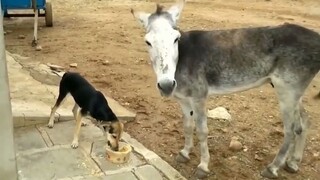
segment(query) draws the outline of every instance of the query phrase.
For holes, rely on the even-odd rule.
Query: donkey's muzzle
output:
[[[161,91],[162,95],[166,96],[170,96],[175,88],[176,86],[176,82],[175,80],[165,79],[164,80],[160,80],[157,85],[158,89]]]

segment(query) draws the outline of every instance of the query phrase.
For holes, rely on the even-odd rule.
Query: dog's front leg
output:
[[[74,133],[73,141],[72,142],[71,147],[75,149],[76,148],[78,147],[79,141],[78,142],[79,136],[81,125],[82,114],[81,111],[78,111],[76,117],[76,125]]]

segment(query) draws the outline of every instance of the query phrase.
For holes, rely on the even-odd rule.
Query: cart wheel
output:
[[[51,2],[46,2],[45,17],[46,26],[48,27],[52,27],[53,25],[53,17],[52,6]]]

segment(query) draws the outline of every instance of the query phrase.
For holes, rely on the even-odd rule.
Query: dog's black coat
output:
[[[69,92],[71,94],[75,101],[81,109],[81,113],[83,116],[88,115],[99,121],[117,121],[118,119],[109,106],[107,101],[103,94],[95,89],[89,82],[78,73],[72,72],[66,72],[63,76],[60,82],[59,92],[59,96],[56,102],[56,105],[59,106],[62,101],[66,96]]]

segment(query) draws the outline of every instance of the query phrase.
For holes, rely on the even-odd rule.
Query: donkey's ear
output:
[[[181,13],[185,3],[185,0],[178,0],[178,2],[174,5],[169,8],[167,12],[170,14],[171,14],[173,20],[175,24],[176,24],[179,19]]]
[[[131,8],[131,12],[135,18],[137,20],[142,24],[144,28],[147,28],[148,24],[148,20],[150,15],[152,14],[143,12],[139,11],[141,12],[136,12],[132,9]]]

